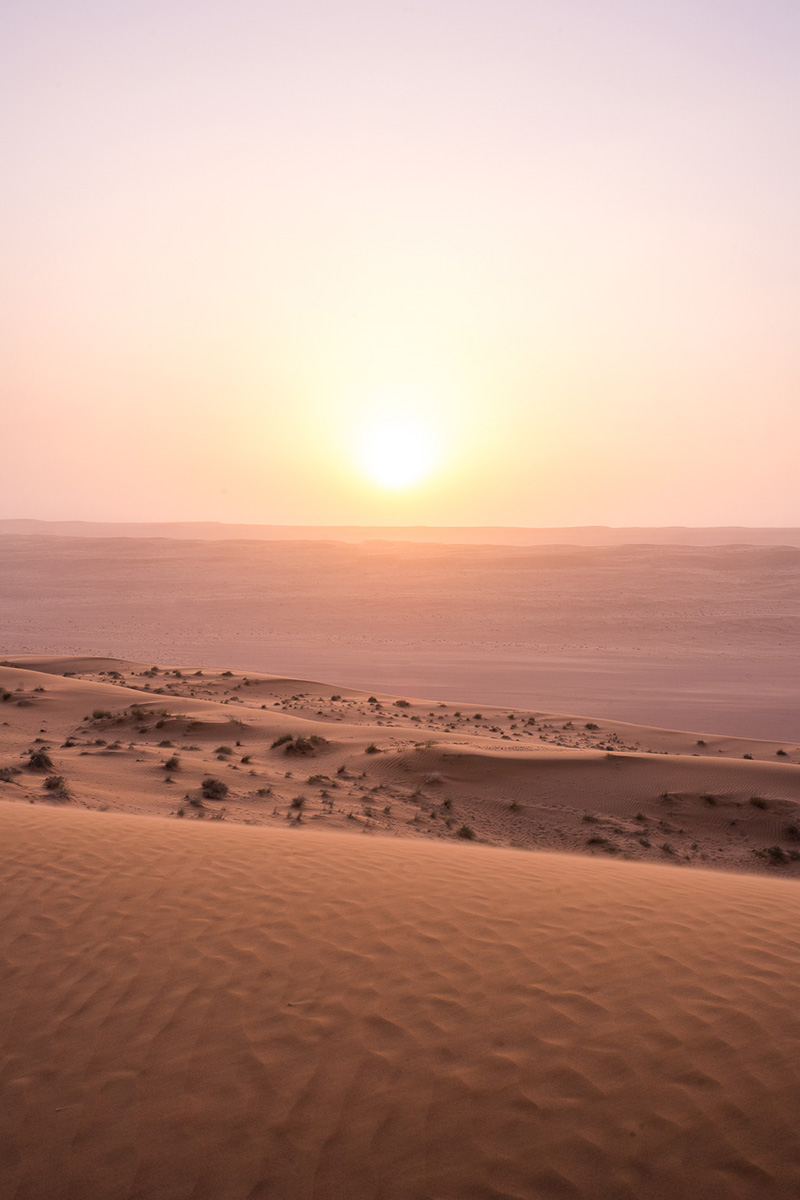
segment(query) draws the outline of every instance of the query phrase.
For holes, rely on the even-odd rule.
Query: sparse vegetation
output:
[[[95,708],[92,713],[92,719],[97,721],[107,719],[111,719],[113,715],[111,711],[100,708]]]
[[[365,749],[365,754],[374,754],[379,753],[379,749],[374,742],[367,745]]]
[[[229,756],[233,754],[233,750],[230,746],[224,745],[220,745],[215,749],[214,753],[220,756]]]
[[[783,749],[779,749],[776,751],[776,755],[779,756],[785,757],[787,756],[787,752]]]
[[[207,777],[202,780],[201,787],[203,797],[212,800],[217,800],[222,798],[228,794],[228,786],[222,781],[212,777]]]
[[[178,770],[180,765],[179,755],[174,755],[169,757],[164,764],[164,770],[171,772]]]
[[[27,765],[30,770],[53,770],[53,763],[47,751],[43,748],[39,747],[28,751],[29,757]]]
[[[294,735],[288,733],[280,736],[272,742],[271,747],[272,749],[277,748],[292,741]]]
[[[313,755],[319,749],[328,744],[325,739],[317,735],[313,735],[309,737],[297,737],[286,742],[284,753],[288,755],[297,756]]]
[[[751,796],[749,803],[756,808],[763,810],[767,809],[768,805],[766,800],[758,796]]]
[[[457,837],[467,840],[475,840],[476,836],[475,832],[470,826],[463,824],[457,832]]]
[[[585,729],[592,731],[595,731],[599,729],[598,723],[590,722],[585,723]]]
[[[43,787],[47,790],[54,793],[59,793],[63,796],[67,796],[67,787],[65,778],[60,775],[50,775],[43,781]]]

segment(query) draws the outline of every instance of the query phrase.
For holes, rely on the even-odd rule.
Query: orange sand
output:
[[[198,823],[5,803],[0,804],[3,1086],[0,1144],[3,1200],[180,1200],[464,1200],[470,1198],[653,1200],[706,1196],[721,1200],[794,1200],[800,1190],[800,1067],[800,892],[792,881],[452,844]]]

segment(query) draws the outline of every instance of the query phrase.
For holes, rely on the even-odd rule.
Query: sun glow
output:
[[[387,489],[398,490],[408,488],[424,480],[434,469],[441,456],[437,436],[431,425],[418,415],[399,408],[379,411],[367,416],[364,427],[358,438],[357,456],[362,469],[374,482]]]

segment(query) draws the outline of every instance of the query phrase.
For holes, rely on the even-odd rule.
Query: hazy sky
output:
[[[129,3],[7,0],[0,17],[0,97],[3,167],[0,292],[0,516],[337,523],[568,524],[800,524],[800,237],[800,6],[796,0],[435,0],[406,4],[372,0],[133,0]]]

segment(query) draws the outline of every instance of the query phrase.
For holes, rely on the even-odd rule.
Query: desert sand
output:
[[[473,839],[495,846],[565,851],[800,876],[800,743],[718,737],[586,719],[550,711],[476,707],[365,692],[279,676],[84,658],[29,656],[0,662],[0,799],[193,820],[211,819],[254,825],[316,824],[327,829],[444,841]],[[36,751],[48,756],[44,764],[32,770]]]
[[[459,1200],[473,1198],[640,1200],[707,1195],[721,1200],[796,1197],[800,1184],[798,1039],[800,1035],[800,746],[581,720],[554,713],[465,708],[275,676],[41,654],[0,664],[0,808],[3,1109],[0,1124],[3,1200]]]
[[[3,1097],[0,1133],[4,1197],[185,1200],[401,1200],[487,1198],[634,1200],[795,1198],[800,1187],[798,1038],[800,1034],[800,894],[794,881],[497,849],[204,823],[1,803]]]
[[[479,705],[518,705],[632,723],[758,738],[800,739],[800,547],[788,545],[723,545],[724,531],[683,531],[717,537],[721,544],[566,546],[456,545],[385,542],[188,540],[171,538],[0,536],[0,656],[29,653],[92,655],[276,673],[332,681],[341,686]],[[630,536],[655,537],[654,531],[634,531]],[[753,540],[770,531],[746,531]]]
[[[800,1192],[800,891],[800,740],[797,727],[797,549],[768,546],[483,547],[16,536],[3,540],[0,597],[5,624],[0,665],[0,1022],[3,1104],[0,1114],[0,1198],[8,1200],[635,1200],[795,1198]]]

